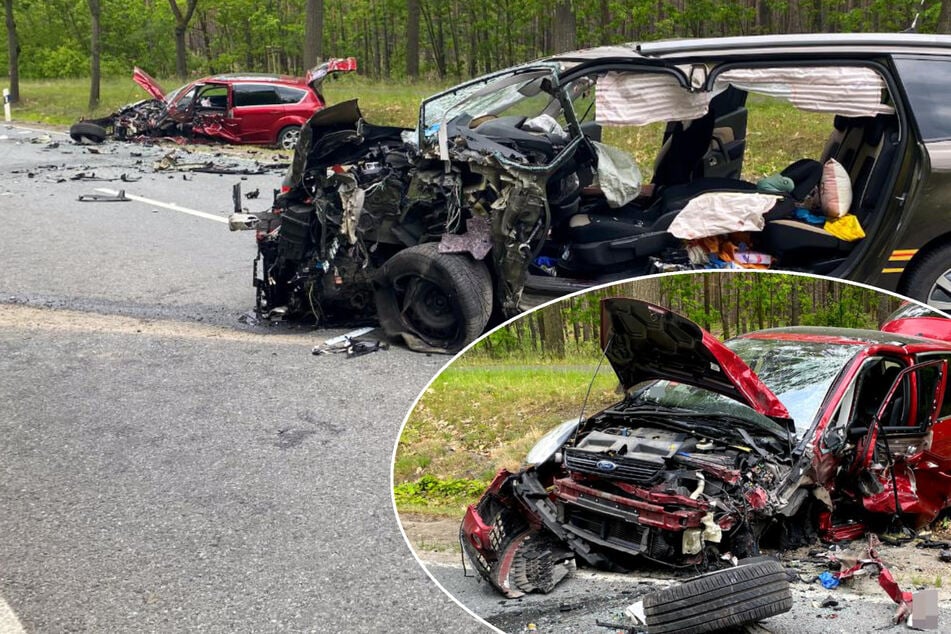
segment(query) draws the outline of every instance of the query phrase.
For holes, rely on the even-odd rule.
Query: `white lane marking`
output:
[[[6,128],[25,131],[42,134],[57,134],[65,136],[69,136],[68,133],[55,130],[48,130],[31,128],[19,125],[5,124]]]
[[[5,634],[24,634],[25,630],[16,615],[7,603],[0,596],[0,633]]]
[[[130,194],[126,192],[125,196],[131,200],[187,214],[206,219],[223,223],[228,223],[227,217],[222,216],[188,208],[172,203],[168,203]],[[119,190],[104,188],[96,188],[95,191],[115,196],[119,194]]]

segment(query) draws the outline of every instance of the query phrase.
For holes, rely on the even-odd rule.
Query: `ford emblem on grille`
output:
[[[608,460],[599,460],[596,465],[597,469],[601,471],[608,472],[614,471],[617,467],[617,464]]]

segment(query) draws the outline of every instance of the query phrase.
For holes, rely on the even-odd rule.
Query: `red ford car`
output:
[[[760,544],[790,549],[818,538],[833,541],[858,538],[869,531],[926,525],[951,504],[951,407],[944,402],[951,343],[899,333],[837,328],[799,327],[756,331],[722,343],[688,319],[657,306],[630,299],[614,298],[602,302],[602,346],[627,395],[622,401],[586,418],[564,422],[537,442],[519,473],[501,470],[477,504],[468,507],[459,533],[463,548],[482,576],[509,598],[533,591],[549,592],[566,574],[573,560],[604,569],[624,570],[645,560],[676,566],[715,566],[726,553],[740,558],[757,555]]]
[[[106,118],[81,121],[71,127],[70,134],[77,141],[84,139],[100,142],[111,132],[119,138],[146,136],[201,136],[238,144],[276,145],[284,150],[293,150],[299,137],[301,126],[318,110],[326,105],[320,90],[321,82],[330,74],[356,71],[356,59],[332,59],[313,69],[303,78],[264,74],[224,74],[203,78],[166,93],[153,78],[136,66],[132,79],[151,95],[152,99],[128,105]]]

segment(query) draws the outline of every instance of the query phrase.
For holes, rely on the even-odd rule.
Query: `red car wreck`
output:
[[[758,555],[760,544],[789,549],[819,537],[831,541],[853,539],[896,523],[919,528],[951,504],[951,407],[943,406],[951,343],[881,331],[808,327],[784,328],[753,332],[723,343],[683,316],[641,301],[613,297],[602,302],[602,346],[626,393],[623,400],[596,414],[563,423],[543,437],[529,453],[525,467],[516,474],[501,470],[477,504],[468,507],[459,533],[464,550],[482,576],[507,597],[550,590],[568,573],[571,561],[622,572],[645,560],[675,567],[715,567],[725,554],[740,558]]]
[[[108,117],[78,122],[71,127],[70,134],[73,139],[101,142],[111,133],[121,140],[142,137],[198,137],[238,144],[275,145],[285,150],[293,150],[300,135],[301,126],[316,112],[327,105],[320,89],[323,80],[334,74],[357,71],[356,59],[331,59],[309,71],[304,78],[276,75],[248,73],[218,75],[196,80],[167,94],[151,76],[136,66],[132,79],[153,97],[123,107]]]

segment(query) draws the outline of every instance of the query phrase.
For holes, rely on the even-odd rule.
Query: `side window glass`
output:
[[[923,368],[919,373],[918,410],[927,417],[932,413],[934,405],[933,401],[936,388],[940,379],[940,368],[935,366]],[[951,399],[947,393],[938,416],[938,420],[945,419],[951,417]],[[943,355],[923,355],[920,361],[927,361],[941,359],[951,362],[951,356]]]
[[[300,102],[305,95],[305,91],[300,89],[293,88],[286,86],[277,86],[276,88],[280,102],[284,104],[294,104]]]
[[[224,110],[228,108],[228,91],[227,86],[219,85],[207,86],[200,91],[198,98],[198,107],[203,109]]]
[[[928,141],[951,139],[951,60],[944,59],[922,58],[906,56],[895,58],[895,63],[899,71],[900,77],[912,107],[912,116],[916,121],[923,140]]]
[[[260,84],[238,84],[234,86],[234,98],[236,107],[249,106],[274,105],[280,103],[278,95],[274,87],[272,86]]]

